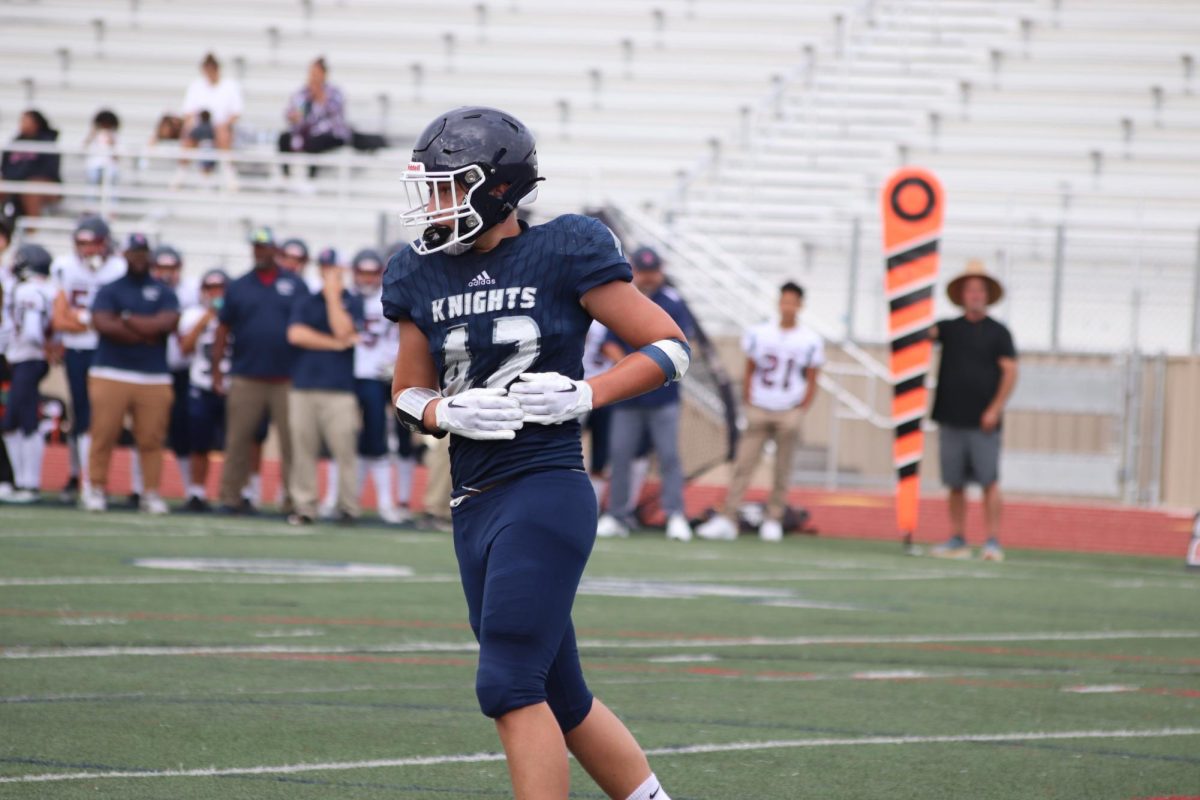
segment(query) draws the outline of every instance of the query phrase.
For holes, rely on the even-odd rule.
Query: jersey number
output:
[[[492,345],[515,344],[516,348],[484,382],[484,388],[505,387],[533,365],[540,352],[540,329],[535,320],[527,315],[495,318],[492,329]],[[444,368],[442,384],[444,395],[454,395],[471,388],[468,380],[471,364],[470,345],[468,339],[468,326],[463,324],[451,328],[446,334],[443,345]]]
[[[761,370],[761,381],[763,385],[769,388],[773,387],[775,384],[774,374],[780,365],[780,359],[772,353],[766,356],[766,364]],[[796,369],[796,363],[794,359],[789,358],[786,363],[783,378],[783,388],[785,391],[789,390],[792,377]]]

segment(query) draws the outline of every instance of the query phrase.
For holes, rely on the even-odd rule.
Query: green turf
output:
[[[756,542],[674,544],[647,533],[597,545],[574,614],[592,689],[619,713],[653,756],[652,763],[675,800],[722,798],[1118,798],[1200,796],[1200,576],[1183,573],[1181,561],[1019,552],[1001,564],[904,558],[898,545],[802,538],[771,546]],[[354,762],[497,753],[492,724],[478,713],[472,688],[475,655],[447,534],[320,526],[301,536],[276,521],[174,516],[162,521],[116,512],[99,518],[64,509],[0,509],[0,798],[502,798],[510,795],[504,763],[493,760],[365,767]],[[140,558],[290,559],[408,567],[412,577],[302,577],[152,569],[133,563]],[[328,764],[321,769],[251,775],[70,778],[43,783],[1,782],[19,776],[139,771],[229,770],[303,764]],[[573,797],[601,798],[597,788],[576,768]],[[913,737],[1009,736],[1003,741],[915,741]],[[1092,732],[1103,737],[1037,738],[1061,732]],[[696,745],[713,745],[715,752],[677,752]]]

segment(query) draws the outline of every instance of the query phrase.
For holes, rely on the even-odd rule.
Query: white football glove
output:
[[[560,424],[579,417],[592,410],[592,388],[584,381],[575,381],[559,373],[523,373],[519,375],[519,380],[509,387],[509,396],[516,399],[520,405],[526,422],[548,425]]]
[[[462,437],[478,440],[512,440],[515,436],[515,432],[523,427],[523,412],[516,400],[506,395],[506,390],[499,388],[473,388],[439,401],[435,409],[436,424],[440,429]]]

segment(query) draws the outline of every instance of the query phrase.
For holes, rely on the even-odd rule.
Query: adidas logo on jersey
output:
[[[491,277],[486,270],[484,270],[467,284],[467,288],[474,288],[496,284],[496,280]]]

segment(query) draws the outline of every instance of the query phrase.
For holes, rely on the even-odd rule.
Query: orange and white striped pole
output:
[[[897,475],[896,502],[897,524],[911,553],[918,519],[919,495],[919,466],[924,448],[924,436],[921,425],[928,405],[928,392],[924,384],[930,368],[933,348],[929,330],[934,321],[933,292],[938,279],[939,249],[944,207],[944,194],[940,183],[930,171],[917,167],[905,167],[890,175],[882,193],[883,245],[886,268],[885,291],[888,308],[888,333],[890,344],[890,365],[893,388],[892,414],[895,431],[893,458]]]

